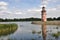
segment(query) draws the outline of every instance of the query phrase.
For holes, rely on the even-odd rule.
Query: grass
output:
[[[0,24],[0,36],[3,35],[5,35],[13,33],[17,30],[17,24]]]

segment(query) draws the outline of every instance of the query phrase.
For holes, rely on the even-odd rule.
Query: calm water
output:
[[[2,36],[0,36],[0,40],[6,40],[10,39],[15,40],[43,40],[43,36],[45,35],[47,36],[45,36],[46,40],[60,40],[60,34],[57,38],[51,35],[59,32],[60,32],[60,26],[58,25],[46,25],[44,26],[46,27],[44,31],[43,29],[41,28],[45,25],[41,25],[30,24],[32,23],[30,22],[0,22],[0,24],[4,24],[3,23],[5,24],[14,23],[18,24],[18,28],[13,34]],[[42,35],[42,34],[44,32],[45,31],[48,31],[46,33]],[[43,32],[42,32],[42,30],[43,30]]]

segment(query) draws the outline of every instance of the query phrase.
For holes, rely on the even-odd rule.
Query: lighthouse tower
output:
[[[42,8],[41,14],[41,18],[42,22],[46,22],[47,20],[46,15],[46,11],[44,5]]]

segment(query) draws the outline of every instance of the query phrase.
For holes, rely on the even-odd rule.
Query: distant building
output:
[[[42,7],[41,16],[41,18],[42,22],[46,22],[47,20],[46,16],[46,12],[45,7]]]

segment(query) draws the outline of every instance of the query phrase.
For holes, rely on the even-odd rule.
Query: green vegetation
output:
[[[33,37],[32,40],[35,40]]]
[[[41,19],[39,18],[24,18],[16,19],[18,18],[10,19],[4,19],[0,18],[0,22],[4,22],[15,21],[41,21]]]
[[[37,32],[34,30],[32,30],[32,34],[35,34]]]
[[[41,34],[41,31],[36,32],[35,30],[32,30],[32,34],[38,33],[36,34]]]
[[[0,22],[4,22],[15,21],[41,21],[41,18],[36,18],[30,17],[32,18],[22,18],[16,19],[18,18],[10,19],[4,19],[0,18]],[[57,20],[58,21],[59,20],[60,22],[60,17],[54,18],[56,17],[52,18],[47,18],[47,21],[53,21]]]
[[[57,38],[60,36],[60,32],[57,33],[51,35],[54,37]]]
[[[36,33],[40,34],[42,32],[40,31]]]
[[[0,36],[3,35],[7,35],[13,33],[17,30],[17,24],[0,24]]]

